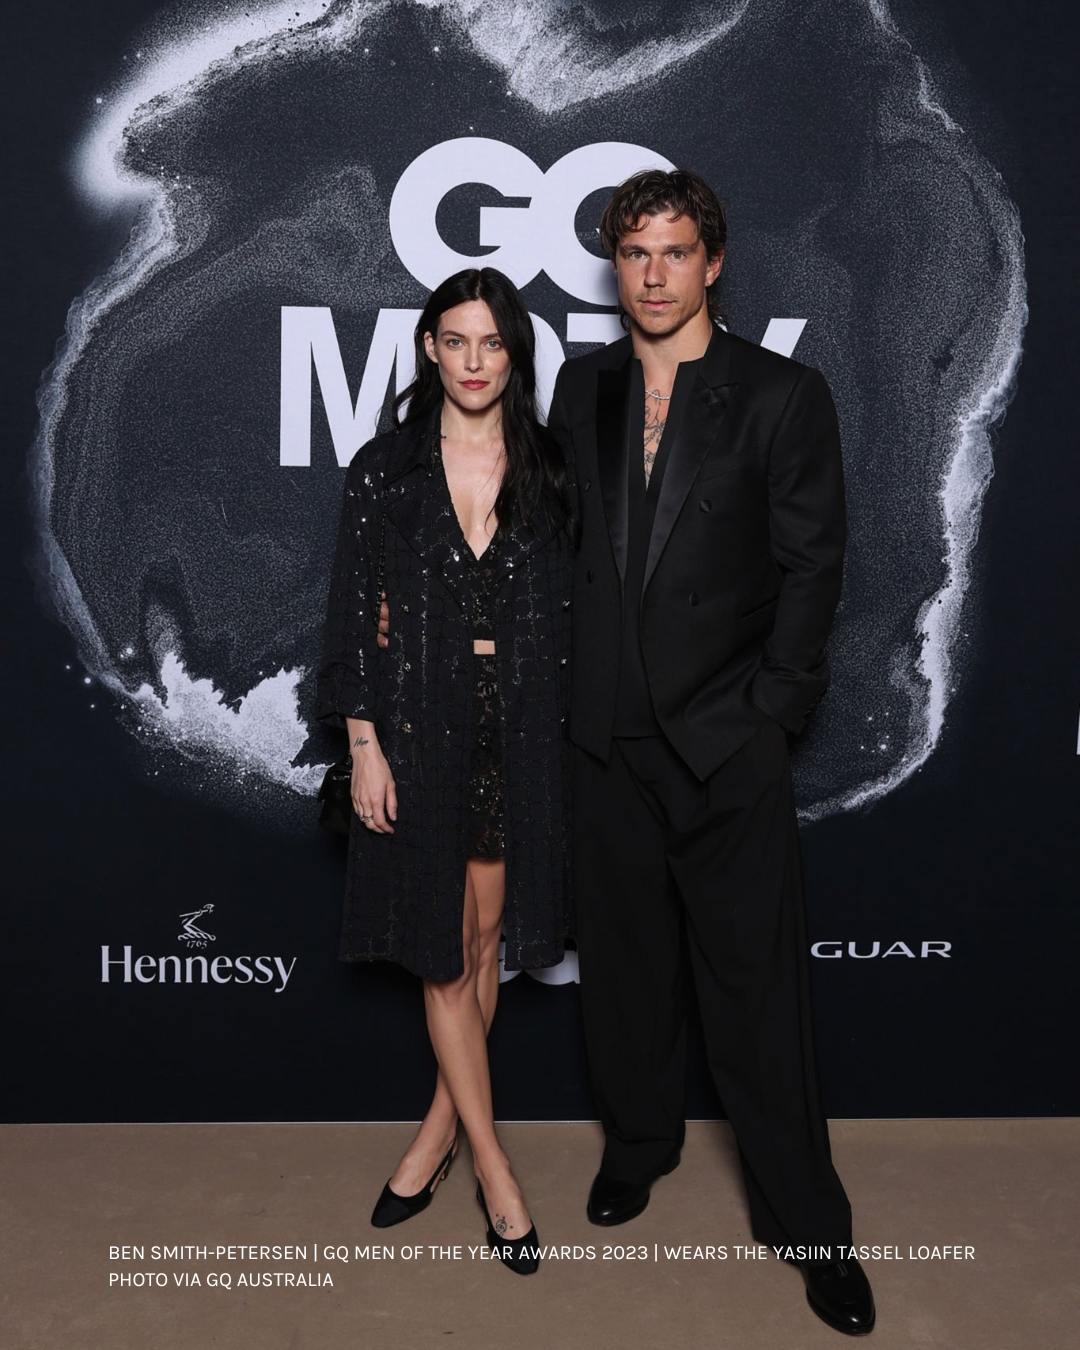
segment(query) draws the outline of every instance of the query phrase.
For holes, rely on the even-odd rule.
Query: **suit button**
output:
[[[697,592],[691,592],[688,598],[688,603],[692,606],[697,606],[699,599]]]
[[[586,579],[588,583],[592,583],[594,578],[594,573],[590,568],[586,573]]]
[[[711,511],[711,501],[702,498],[699,502],[699,507],[703,512],[707,512]]]

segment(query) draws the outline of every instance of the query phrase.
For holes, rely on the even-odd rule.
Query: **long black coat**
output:
[[[372,721],[396,782],[399,811],[393,834],[372,833],[354,817],[350,833],[341,959],[389,959],[428,979],[452,979],[463,972],[462,925],[469,814],[470,751],[475,713],[473,637],[469,619],[469,564],[443,470],[433,452],[435,417],[377,437],[359,450],[348,467],[329,596],[323,659],[317,678],[317,714],[337,726],[348,716]],[[568,846],[569,819],[568,714],[572,549],[565,530],[556,524],[534,531],[516,522],[498,550],[495,638],[501,723],[503,820],[506,870],[505,968],[535,968],[558,963],[572,927]],[[376,621],[380,558],[391,619],[388,649],[376,646]]]
[[[821,372],[716,328],[664,468],[639,604],[642,650],[657,719],[670,742],[702,781],[721,765],[768,717],[797,734],[830,682],[825,645],[841,590],[846,531],[841,449],[836,409]],[[557,380],[548,424],[575,466],[581,517],[581,544],[575,572],[571,733],[573,742],[606,762],[610,753],[617,684],[628,532],[627,467],[629,454],[640,457],[641,446],[629,446],[630,337],[562,365]]]

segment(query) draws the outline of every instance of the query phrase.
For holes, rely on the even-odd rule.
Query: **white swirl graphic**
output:
[[[795,356],[823,368],[836,394],[844,432],[852,536],[844,592],[831,646],[834,684],[795,758],[801,812],[807,820],[871,804],[913,774],[937,747],[972,644],[970,595],[982,501],[993,471],[991,433],[1013,395],[1027,310],[1019,217],[999,175],[963,128],[930,58],[915,52],[880,0],[846,0],[808,22],[796,0],[668,6],[666,31],[657,33],[653,6],[625,4],[610,25],[582,8],[493,0],[291,0],[290,4],[185,17],[122,62],[131,76],[100,97],[75,163],[89,209],[133,212],[131,239],[113,266],[73,303],[60,353],[42,381],[40,430],[31,456],[44,570],[88,672],[111,690],[167,780],[181,760],[201,766],[200,786],[221,802],[251,804],[274,821],[306,818],[332,744],[311,731],[311,684],[341,475],[317,425],[310,468],[277,463],[280,306],[331,306],[354,395],[378,311],[418,306],[423,293],[396,256],[386,221],[396,179],[427,147],[452,137],[487,137],[519,148],[543,169],[578,146],[620,140],[701,170],[729,204],[733,232],[725,279],[735,330],[759,339],[771,317],[807,319]],[[567,312],[584,308],[542,275],[527,290],[530,307],[566,342]],[[464,185],[439,210],[458,250],[477,252],[475,191]],[[594,236],[587,200],[577,225],[583,242]]]

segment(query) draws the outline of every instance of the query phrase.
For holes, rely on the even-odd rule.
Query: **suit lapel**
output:
[[[642,590],[648,585],[700,467],[721,434],[727,405],[737,384],[729,382],[730,364],[730,342],[718,329],[714,334],[690,391],[685,408],[675,427],[676,438],[669,448],[650,539]]]
[[[611,544],[620,579],[625,579],[628,535],[628,474],[631,372],[630,362],[628,358],[616,369],[603,369],[598,372],[596,415],[597,460],[599,480]]]
[[[432,454],[433,438],[437,433],[437,422],[432,418],[402,430],[403,443],[395,451],[387,470],[385,486],[385,510],[412,549],[438,574],[463,609],[467,607],[470,585],[468,571],[471,561],[445,477],[445,471]],[[564,523],[560,518],[550,524],[543,520],[533,529],[518,522],[513,524],[494,555],[495,576],[497,580],[517,568],[535,551],[547,543]]]
[[[497,580],[520,567],[532,553],[546,544],[564,523],[561,519],[550,525],[542,517],[534,529],[518,522],[512,526],[510,531],[502,541],[495,559],[494,575]]]
[[[467,560],[463,555],[464,544],[443,471],[432,454],[432,439],[436,433],[435,416],[401,430],[403,444],[396,448],[386,474],[385,489],[385,511],[408,544],[442,580],[460,605],[466,607],[469,588],[466,572]]]

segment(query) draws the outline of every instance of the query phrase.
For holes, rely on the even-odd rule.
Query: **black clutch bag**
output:
[[[320,804],[319,825],[333,832],[349,834],[351,818],[354,813],[350,794],[352,767],[351,755],[342,760],[330,765],[325,774],[317,799]]]

